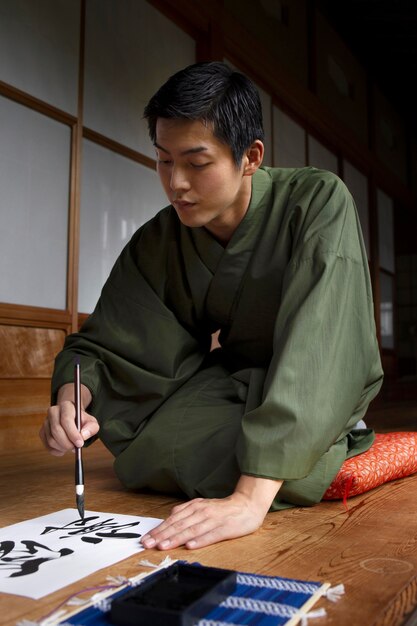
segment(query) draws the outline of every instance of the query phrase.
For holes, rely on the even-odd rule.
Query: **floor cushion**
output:
[[[342,499],[347,509],[347,498],[367,491],[389,481],[407,476],[417,472],[417,432],[392,432],[390,433],[377,433],[374,442],[369,450],[361,454],[346,460],[333,481],[323,496],[324,500]]]

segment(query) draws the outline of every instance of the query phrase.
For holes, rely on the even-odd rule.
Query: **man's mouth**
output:
[[[194,206],[195,203],[186,201],[184,200],[174,200],[172,203],[174,207],[180,209],[184,210],[193,206]]]

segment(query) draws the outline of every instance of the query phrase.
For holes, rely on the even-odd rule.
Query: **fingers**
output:
[[[62,456],[65,452],[57,448],[51,433],[48,419],[46,418],[39,432],[40,438],[45,448],[54,456]]]
[[[174,548],[192,541],[207,533],[214,528],[216,521],[209,519],[201,512],[180,520],[174,521],[170,517],[162,524],[151,532],[149,535],[142,538],[142,542],[145,548],[149,548],[156,547],[161,550],[165,550]]]
[[[148,534],[142,538],[142,542],[146,548],[150,548],[156,545],[161,548],[170,547],[174,545],[171,541],[172,536],[176,536],[177,540],[176,545],[181,545],[187,538],[191,540],[190,528],[194,528],[191,533],[196,532],[195,525],[204,520],[204,511],[197,509],[193,506],[195,500],[184,505],[179,505],[173,508],[171,515],[163,522]]]
[[[83,439],[83,443],[88,439],[93,436],[97,434],[99,430],[99,425],[97,419],[93,416],[89,414],[82,410],[81,415],[81,435]]]
[[[81,433],[77,429],[75,421],[75,407],[72,401],[64,401],[57,405],[49,408],[47,416],[39,434],[42,442],[48,451],[55,456],[61,456],[67,451],[84,445],[84,441],[97,433],[99,429],[98,421],[92,416],[83,411],[81,417],[82,428]]]
[[[182,545],[190,549],[195,549],[207,546],[217,542],[245,535],[254,531],[262,524],[263,518],[247,507],[229,497],[221,500],[214,499],[210,500],[198,499],[174,508],[171,515],[160,525],[142,538],[142,543],[146,549],[155,547],[161,550],[172,549]]]
[[[78,445],[79,447],[83,443],[82,438],[78,432],[75,425],[75,408],[72,402],[67,401],[49,408],[45,422],[41,431],[41,438],[47,448],[52,454],[61,455]]]
[[[212,529],[202,533],[185,543],[185,547],[188,549],[198,549],[226,540],[236,538],[248,533],[243,533],[236,528],[229,528],[222,525],[218,525]]]

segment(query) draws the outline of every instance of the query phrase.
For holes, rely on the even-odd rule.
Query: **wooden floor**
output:
[[[417,624],[412,615],[417,603],[417,475],[387,484],[350,500],[348,514],[340,502],[324,502],[313,508],[301,508],[268,514],[263,527],[252,535],[192,552],[180,548],[167,553],[173,557],[236,570],[346,585],[346,593],[337,604],[322,598],[316,607],[326,607],[327,617],[315,619],[310,626],[392,626]],[[73,485],[73,455],[55,459],[45,453],[35,439],[26,438],[22,448],[15,452],[10,432],[4,437],[0,458],[0,525],[4,526],[66,508],[74,508]],[[110,455],[98,441],[85,452],[86,488],[86,509],[165,518],[176,500],[164,496],[139,494],[125,491],[114,475]],[[11,626],[21,619],[36,620],[47,614],[71,594],[83,588],[105,583],[107,574],[133,576],[143,570],[137,563],[144,557],[157,562],[166,555],[154,550],[149,550],[102,570],[76,583],[37,601],[13,595],[0,594],[0,624]],[[387,407],[369,415],[373,424],[379,423],[377,430],[417,430],[417,406],[410,404],[401,408]],[[397,413],[396,427],[389,426],[395,409]],[[35,434],[39,425],[32,425]]]

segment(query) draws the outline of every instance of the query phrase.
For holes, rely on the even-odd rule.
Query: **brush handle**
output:
[[[80,368],[80,364],[76,363],[74,367],[74,383],[75,399],[76,421],[76,425],[79,432],[81,431],[81,383]]]
[[[75,470],[75,483],[76,487],[82,485],[84,485],[84,475],[82,458],[81,449],[77,449],[76,451]]]
[[[74,376],[75,398],[76,420],[76,425],[79,432],[81,431],[81,387],[80,364],[76,362],[74,369]],[[82,460],[82,448],[76,448],[75,471],[75,482],[76,486],[84,484],[84,476]]]

